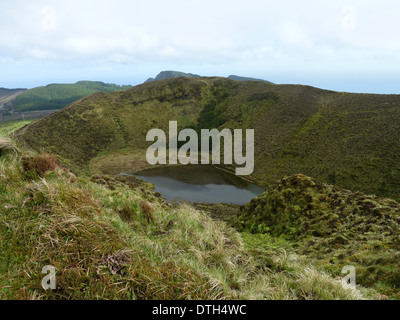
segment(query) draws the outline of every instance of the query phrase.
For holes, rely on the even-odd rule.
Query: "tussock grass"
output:
[[[0,137],[0,156],[1,156],[7,153],[12,153],[17,154],[19,153],[19,149],[16,145],[12,140],[11,138],[4,137]]]
[[[286,248],[308,257],[313,264],[324,267],[331,275],[340,275],[342,268],[347,265],[353,265],[356,269],[358,283],[365,287],[372,288],[391,298],[400,298],[399,283],[400,276],[399,269],[399,261],[400,253],[398,244],[400,225],[400,204],[393,200],[351,191],[324,184],[316,180],[303,175],[296,175],[283,178],[274,185],[270,186],[266,192],[241,208],[241,212],[236,222],[239,229],[253,233],[253,235],[246,233],[245,238],[252,248],[263,248],[259,240],[263,240],[268,243],[275,239],[275,247],[280,248]]]
[[[33,179],[23,179],[24,173],[21,159],[25,154],[7,153],[0,158],[0,299],[359,299],[365,297],[361,293],[343,290],[339,281],[310,266],[303,261],[290,260],[284,253],[255,255],[244,247],[241,235],[223,222],[214,220],[205,213],[187,205],[170,205],[163,202],[144,184],[131,184],[108,177],[94,179],[95,183],[84,177],[78,177],[64,168],[56,167]],[[56,290],[45,291],[41,286],[41,269],[49,264],[56,268]]]

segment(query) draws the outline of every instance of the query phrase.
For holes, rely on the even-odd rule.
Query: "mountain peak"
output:
[[[145,83],[161,80],[173,78],[178,77],[186,77],[195,78],[202,77],[199,75],[190,73],[186,73],[178,71],[174,71],[170,70],[171,71],[163,71],[158,74],[155,78],[150,78],[145,81]],[[248,77],[239,76],[235,75],[229,75],[231,76],[227,77],[228,79],[240,81],[261,81],[269,83],[273,83],[266,80]]]
[[[199,75],[190,73],[186,73],[178,71],[174,71],[170,70],[168,71],[163,71],[158,74],[155,78],[150,78],[144,83],[151,82],[161,80],[178,77],[187,77],[196,78],[201,76]]]

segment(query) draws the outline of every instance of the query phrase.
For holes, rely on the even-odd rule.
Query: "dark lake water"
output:
[[[140,178],[155,185],[155,191],[163,195],[163,197],[170,201],[177,201],[182,200],[194,203],[213,203],[244,204],[264,192],[264,189],[254,184],[248,182],[230,173],[215,168],[209,165],[190,165],[186,166],[157,167],[145,170],[133,175]],[[120,173],[126,175],[130,173]]]

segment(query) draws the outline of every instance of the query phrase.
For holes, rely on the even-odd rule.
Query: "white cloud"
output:
[[[347,5],[343,7],[342,12],[343,15],[342,20],[342,28],[345,30],[354,30],[356,27],[356,11],[354,6],[350,5]]]
[[[314,0],[283,0],[276,2],[261,0],[249,0],[245,2],[237,0],[150,0],[146,1],[128,0],[107,1],[103,0],[2,0],[0,7],[3,14],[0,23],[0,63],[13,63],[26,60],[28,67],[30,63],[53,63],[61,65],[88,65],[92,68],[97,65],[110,64],[138,65],[152,70],[153,66],[207,65],[215,70],[254,70],[267,73],[284,69],[300,72],[335,72],[340,69],[356,71],[370,68],[392,70],[400,65],[400,43],[398,39],[400,4],[394,0],[383,0],[379,2],[368,0],[340,0],[330,3]],[[200,74],[200,70],[187,70]]]
[[[57,18],[56,9],[54,6],[50,5],[45,5],[44,7],[43,5],[41,12],[43,16],[42,21],[42,29],[45,30],[53,30],[57,28]]]
[[[111,3],[107,1],[63,1],[55,0],[46,2],[38,1],[44,5],[34,5],[29,1],[15,1],[3,0],[7,4],[4,9],[10,13],[1,21],[0,48],[2,54],[7,53],[18,59],[31,59],[52,58],[56,60],[83,59],[112,59],[117,55],[129,55],[139,59],[168,59],[183,58],[195,61],[221,57],[225,55],[240,57],[251,52],[260,57],[260,48],[274,46],[274,51],[293,52],[293,47],[297,47],[301,52],[308,51],[310,55],[318,54],[318,50],[314,52],[316,46],[349,50],[366,45],[384,50],[388,48],[396,48],[398,41],[394,41],[400,23],[391,19],[393,25],[392,29],[381,30],[383,16],[370,20],[371,12],[361,8],[369,7],[376,12],[387,8],[374,8],[371,3],[350,5],[336,4],[325,5],[315,1],[306,1],[308,5],[286,0],[274,5],[264,1],[249,0],[245,3],[236,1],[193,1],[189,2],[180,0],[160,1],[132,1],[116,0]],[[373,25],[368,25],[365,21],[373,21]],[[357,29],[355,22],[357,17]]]
[[[284,44],[289,45],[300,46],[303,48],[308,48],[313,46],[313,42],[305,28],[300,24],[293,21],[284,21],[280,26],[279,30],[281,39]]]

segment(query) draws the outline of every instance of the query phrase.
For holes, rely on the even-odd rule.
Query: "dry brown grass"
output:
[[[57,160],[56,156],[47,154],[47,153],[42,152],[40,155],[24,157],[22,159],[22,164],[24,172],[32,172],[36,173],[39,177],[43,177],[44,176],[46,172],[55,170],[57,166]]]
[[[141,201],[141,206],[145,217],[147,221],[152,222],[154,222],[154,218],[151,207],[150,206],[147,202],[143,201]]]
[[[0,137],[0,156],[1,156],[7,153],[12,153],[17,154],[19,153],[19,149],[18,148],[13,141],[9,138],[4,137]]]

